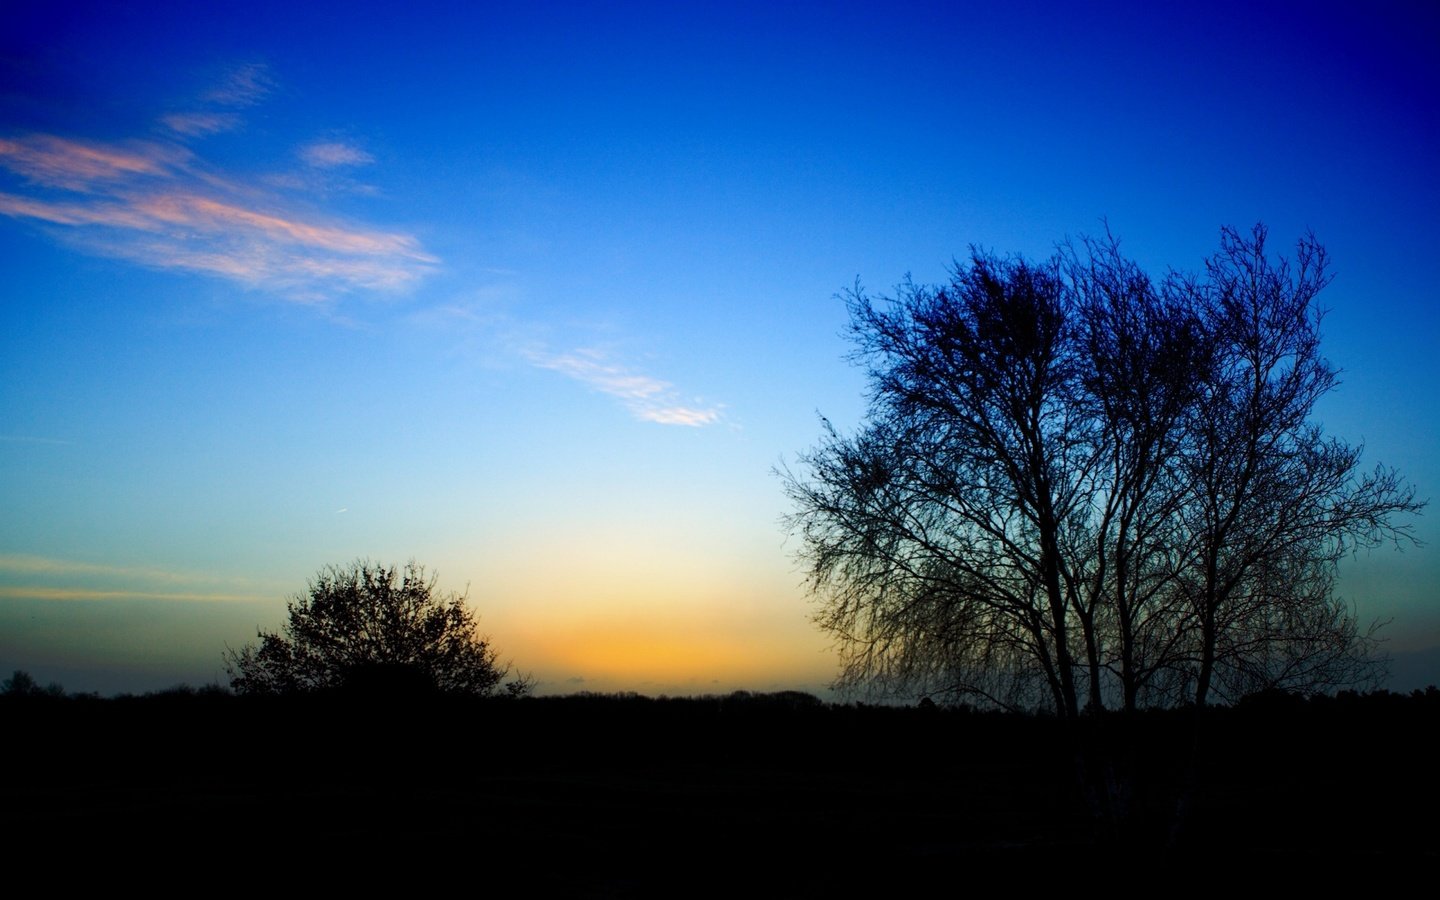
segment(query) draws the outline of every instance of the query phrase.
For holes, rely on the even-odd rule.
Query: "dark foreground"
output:
[[[682,700],[586,697],[491,701],[338,698],[281,702],[182,692],[133,699],[0,698],[1,832],[7,874],[55,879],[54,883],[142,881],[223,893],[356,886],[436,892],[460,883],[466,891],[601,896],[744,893],[763,896],[908,895],[1010,879],[1097,885],[1184,873],[1185,885],[1226,884],[1241,870],[1278,884],[1326,882],[1337,870],[1385,875],[1440,863],[1440,780],[1432,732],[1440,721],[1440,693],[1291,701],[1275,698],[1207,712],[1199,729],[1188,711],[1109,718],[1072,728],[1047,719],[946,710],[824,706],[801,694]]]

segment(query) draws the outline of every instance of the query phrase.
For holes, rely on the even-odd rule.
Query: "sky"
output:
[[[1440,498],[1440,305],[1432,269],[1440,243],[1440,11],[1430,4],[714,3],[101,4],[4,0],[0,55],[0,670],[101,694],[226,681],[221,655],[284,623],[285,603],[327,563],[419,561],[471,601],[494,644],[547,691],[822,690],[837,673],[836,652],[816,628],[777,470],[820,439],[820,414],[849,429],[864,416],[864,376],[847,361],[845,289],[940,281],[971,246],[1044,258],[1061,241],[1110,229],[1151,274],[1198,270],[1226,227],[1266,223],[1277,254],[1312,230],[1334,262],[1322,343],[1343,383],[1316,411],[1326,430],[1403,473],[1422,498]],[[1385,618],[1389,650],[1440,662],[1440,533],[1433,508],[1413,522],[1423,546],[1367,554],[1343,563],[1341,591],[1365,620]]]

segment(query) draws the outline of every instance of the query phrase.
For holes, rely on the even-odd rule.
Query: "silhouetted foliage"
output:
[[[53,682],[43,687],[39,685],[29,673],[23,670],[15,670],[10,678],[5,679],[0,685],[0,695],[11,697],[38,697],[61,698],[66,696],[65,690],[60,684]]]
[[[15,670],[12,676],[6,679],[0,687],[0,693],[6,695],[23,696],[39,690],[37,683],[29,673],[22,670]]]
[[[1247,236],[1226,228],[1202,276],[1171,275],[1157,283],[1122,254],[1113,236],[1064,247],[1042,264],[975,251],[943,287],[904,284],[879,306],[857,288],[847,296],[856,358],[870,370],[870,409],[862,429],[848,437],[825,421],[823,442],[801,458],[803,472],[782,471],[812,588],[823,599],[816,622],[836,637],[844,658],[840,685],[1021,708],[1047,707],[1066,719],[1090,710],[1207,703],[1268,689],[1313,690],[1367,683],[1378,673],[1372,633],[1333,592],[1337,563],[1355,548],[1411,539],[1409,526],[1396,520],[1424,506],[1392,469],[1360,470],[1360,450],[1324,434],[1312,418],[1315,404],[1336,385],[1336,371],[1320,354],[1318,293],[1329,281],[1324,250],[1311,236],[1299,241],[1295,263],[1268,257],[1260,225]]]
[[[514,696],[528,693],[532,683],[524,676],[505,681],[511,669],[478,631],[476,620],[464,597],[453,593],[440,597],[436,591],[436,577],[427,577],[423,567],[411,562],[403,570],[359,561],[348,566],[323,568],[305,594],[288,602],[288,622],[279,633],[259,631],[260,644],[225,653],[232,688],[239,694],[293,694],[333,688],[367,696],[454,693],[487,696],[501,692]]]

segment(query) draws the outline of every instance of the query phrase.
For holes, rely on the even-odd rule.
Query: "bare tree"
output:
[[[1184,583],[1190,613],[1200,630],[1194,653],[1194,701],[1202,706],[1217,689],[1226,700],[1257,688],[1326,686],[1364,679],[1371,656],[1370,635],[1332,591],[1338,561],[1354,549],[1410,539],[1410,526],[1396,520],[1423,507],[1393,469],[1360,470],[1361,450],[1325,434],[1311,419],[1316,403],[1336,386],[1338,373],[1320,353],[1321,311],[1314,298],[1329,282],[1325,250],[1311,235],[1298,242],[1296,262],[1272,261],[1266,253],[1266,230],[1258,225],[1247,237],[1228,227],[1222,233],[1221,250],[1207,262],[1205,279],[1187,284],[1187,293],[1206,319],[1214,360],[1202,375],[1200,396],[1193,409],[1188,446],[1180,456],[1191,490],[1186,509],[1190,534]]]
[[[1228,229],[1203,278],[1169,277],[1156,286],[1111,237],[1064,248],[1044,265],[975,251],[944,287],[903,286],[879,306],[857,289],[848,295],[856,360],[869,367],[871,410],[860,432],[845,437],[827,422],[821,444],[801,458],[802,472],[781,471],[812,586],[822,601],[816,621],[835,636],[844,661],[840,684],[981,699],[1006,707],[1045,705],[1065,718],[1093,709],[1206,701],[1219,685],[1225,697],[1256,686],[1320,688],[1364,676],[1369,636],[1332,592],[1335,566],[1349,549],[1409,537],[1397,518],[1422,506],[1392,471],[1357,476],[1359,450],[1324,436],[1310,418],[1315,401],[1334,386],[1334,372],[1319,355],[1314,296],[1325,283],[1323,250],[1311,239],[1301,243],[1297,273],[1264,257],[1262,228],[1246,241]]]
[[[1122,256],[1118,241],[1108,232],[1102,240],[1084,240],[1084,254],[1067,245],[1061,251],[1080,327],[1084,365],[1081,414],[1093,418],[1100,438],[1099,462],[1089,483],[1091,527],[1081,531],[1087,542],[1071,548],[1076,570],[1084,575],[1079,592],[1084,618],[1098,621],[1093,628],[1091,706],[1103,708],[1106,689],[1117,687],[1124,709],[1135,710],[1143,692],[1160,690],[1167,670],[1184,638],[1183,606],[1176,597],[1178,516],[1186,499],[1187,485],[1171,465],[1184,444],[1186,418],[1197,397],[1197,379],[1211,364],[1200,318],[1169,281],[1157,287],[1138,265]]]
[[[855,683],[874,678],[894,684],[922,684],[934,692],[979,695],[1005,706],[1032,704],[1038,688],[1061,714],[1078,715],[1081,692],[1077,679],[1073,578],[1063,551],[1086,496],[1080,489],[1096,461],[1092,422],[1076,414],[1079,362],[1060,269],[976,253],[948,286],[934,290],[907,283],[889,309],[878,309],[858,290],[849,296],[857,355],[871,366],[871,422],[859,436],[845,439],[829,428],[825,442],[803,460],[813,477],[786,476],[787,489],[799,509],[792,521],[804,538],[813,584],[830,598],[819,622],[839,637],[846,662],[844,681]]]

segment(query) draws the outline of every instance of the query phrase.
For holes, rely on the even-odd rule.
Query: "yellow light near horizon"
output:
[[[670,680],[696,677],[702,674],[717,676],[730,675],[735,668],[745,668],[741,663],[743,651],[731,642],[721,639],[673,634],[638,634],[633,631],[596,631],[565,636],[549,642],[547,649],[552,658],[563,660],[579,670],[611,678],[648,678]]]
[[[689,685],[702,691],[712,683],[759,690],[821,684],[833,676],[833,657],[823,653],[823,640],[814,634],[747,629],[743,622],[729,628],[697,620],[640,621],[597,619],[590,622],[513,635],[517,659],[523,653],[528,665],[544,671],[584,677],[586,683],[604,685],[606,689],[641,689],[646,685]]]

